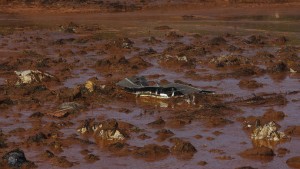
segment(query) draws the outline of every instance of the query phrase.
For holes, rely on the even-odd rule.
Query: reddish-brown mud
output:
[[[98,10],[88,3],[81,7],[77,4],[68,9],[69,2],[61,1],[61,6],[40,3],[16,5],[17,1],[1,5],[0,21],[0,168],[15,167],[6,159],[14,149],[23,150],[26,159],[23,163],[14,164],[26,168],[200,168],[299,168],[300,136],[299,112],[300,94],[300,54],[299,9],[300,5],[296,2],[267,4],[228,2],[221,1],[189,4],[173,2],[168,5],[165,1],[157,2],[139,1],[111,3],[105,1]],[[173,82],[189,85],[202,89],[215,91],[215,94],[193,94],[194,102],[184,98],[159,99],[136,96],[123,90],[115,84],[124,78],[134,76],[146,76],[151,84]],[[266,140],[252,140],[250,135],[259,120],[262,125],[274,120],[289,139],[272,142]],[[15,71],[38,70],[54,76],[26,84],[15,84],[19,81]]]

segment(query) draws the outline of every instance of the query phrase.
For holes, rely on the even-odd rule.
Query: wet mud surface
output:
[[[52,14],[42,13],[39,17],[31,13],[0,13],[0,149],[0,167],[49,168],[93,168],[101,166],[101,168],[175,168],[233,168],[299,168],[300,136],[299,110],[300,106],[300,31],[295,29],[299,24],[299,14],[295,8],[275,6],[260,19],[252,13],[262,8],[248,7],[243,11],[236,9],[224,17],[220,17],[219,9],[191,10],[171,10],[164,14],[153,14],[151,10],[121,13],[70,13]],[[142,97],[126,92],[116,85],[118,81],[135,75],[144,76],[154,84],[172,82],[187,84],[202,89],[215,91],[215,94],[194,94],[195,101],[191,103],[184,98],[161,99]],[[262,125],[275,121],[278,128],[286,134],[287,139],[276,141],[251,139],[251,134],[257,124],[258,119]],[[47,78],[41,78],[31,83],[21,83],[14,71],[37,70],[49,74]],[[275,27],[265,27],[263,22],[268,22]],[[16,164],[12,159],[18,159]]]

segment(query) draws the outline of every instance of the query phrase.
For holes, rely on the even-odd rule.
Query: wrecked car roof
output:
[[[117,85],[126,89],[130,91],[130,92],[141,91],[141,90],[145,92],[147,91],[152,92],[155,90],[157,90],[161,92],[165,92],[170,91],[178,92],[182,93],[179,95],[187,95],[195,93],[215,93],[212,91],[208,91],[204,90],[191,86],[178,83],[170,83],[165,85],[161,85],[157,84],[154,86],[150,86],[146,78],[142,76],[141,77],[135,76],[127,78],[126,78],[118,82]]]

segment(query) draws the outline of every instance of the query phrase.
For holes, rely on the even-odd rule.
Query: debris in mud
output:
[[[222,55],[216,58],[212,58],[214,59],[210,60],[210,63],[214,63],[216,66],[217,67],[234,66],[238,66],[242,64],[246,64],[250,63],[249,59],[246,58],[242,56],[226,55]]]
[[[118,131],[118,125],[117,121],[113,119],[114,120],[108,120],[104,122],[98,126],[95,127],[95,133],[96,137],[99,137],[105,140],[124,140],[125,138],[124,134],[121,133],[119,129]]]
[[[62,31],[66,33],[76,33],[76,29],[80,27],[79,26],[73,22],[70,22],[67,26],[61,25],[60,27],[60,31]]]
[[[47,140],[47,136],[43,133],[41,132],[33,136],[30,136],[27,140],[27,142],[32,143],[38,143],[43,142],[46,138]]]
[[[5,154],[2,158],[4,160],[4,164],[6,164],[10,167],[15,168],[27,167],[31,168],[32,167],[36,167],[33,162],[31,162],[27,160],[23,151],[19,149],[15,149]]]
[[[51,163],[55,166],[61,167],[64,168],[69,168],[73,166],[75,164],[72,162],[68,161],[66,157],[65,156],[59,157],[55,156],[55,157],[51,159]]]
[[[278,129],[275,122],[272,121],[262,126],[259,124],[258,125],[251,135],[251,138],[255,140],[264,140],[275,141],[279,141],[287,137],[283,132],[278,131]]]
[[[59,107],[59,109],[53,112],[50,112],[46,113],[47,115],[59,118],[66,117],[71,114],[73,114],[79,111],[83,106],[75,102],[65,102],[67,103],[62,103]]]
[[[197,152],[196,148],[189,142],[188,141],[184,141],[180,139],[175,139],[174,144],[175,145],[171,147],[171,151],[176,154],[184,154],[188,153],[189,154],[193,154]]]
[[[160,65],[167,68],[171,68],[175,69],[180,68],[195,68],[195,60],[193,59],[191,59],[184,55],[171,55],[167,54],[162,56],[161,56],[158,62],[159,62]]]
[[[27,84],[29,84],[35,82],[41,82],[47,79],[53,79],[54,77],[55,76],[48,74],[50,73],[45,73],[38,70],[26,70],[24,71],[15,71],[15,73],[18,77],[19,79],[16,83],[16,85]]]
[[[256,169],[258,168],[254,168],[250,166],[245,166],[236,168],[234,169]]]
[[[133,152],[133,156],[136,158],[141,158],[147,161],[153,161],[162,159],[168,156],[170,153],[169,147],[164,145],[162,146],[161,146],[154,144],[148,144],[150,145],[146,145],[143,147],[139,147],[135,150]]]
[[[36,112],[32,114],[28,117],[31,118],[41,118],[45,115],[44,114],[40,112]]]
[[[289,71],[287,64],[283,62],[278,62],[280,63],[275,63],[275,64],[269,67],[268,66],[268,71],[272,73],[286,72]]]
[[[156,120],[147,124],[148,125],[154,127],[161,127],[165,125],[165,121],[161,118],[163,117],[158,117],[160,118]]]
[[[287,100],[285,96],[282,94],[272,93],[270,94],[266,93],[263,93],[259,94],[254,94],[254,96],[249,98],[243,99],[236,102],[248,105],[283,105],[287,104]]]
[[[210,40],[209,40],[208,44],[211,45],[222,45],[226,44],[227,41],[222,37],[220,36],[216,37],[215,37]]]
[[[258,82],[255,80],[241,80],[238,85],[242,88],[255,89],[263,86],[263,84]]]
[[[89,154],[87,155],[83,158],[87,161],[92,163],[99,160],[99,157],[93,154]]]
[[[164,25],[163,26],[159,26],[154,28],[156,30],[168,30],[173,29],[171,27]]]
[[[133,41],[128,38],[119,38],[111,42],[110,43],[110,44],[119,48],[128,49],[132,48],[134,43]]]
[[[0,108],[3,107],[10,106],[8,105],[13,105],[14,103],[10,98],[6,97],[0,97]]]
[[[292,126],[288,127],[285,131],[285,133],[289,134],[287,135],[296,136],[300,136],[300,126]]]
[[[258,158],[258,159],[260,158],[271,157],[271,158],[276,155],[275,154],[272,149],[264,146],[260,147],[256,147],[252,148],[246,150],[239,154],[243,157],[246,158]]]
[[[197,164],[201,166],[204,166],[208,164],[206,161],[199,161]]]
[[[280,111],[276,111],[272,109],[268,109],[263,115],[262,118],[271,121],[269,120],[274,121],[278,121],[283,120],[285,116],[284,112]]]
[[[127,134],[126,134],[119,129],[119,123],[114,119],[109,119],[100,123],[97,123],[95,122],[91,119],[85,121],[82,127],[80,127],[77,131],[83,134],[86,133],[90,133],[92,132],[96,139],[99,138],[103,140],[114,141],[121,141],[128,137]]]
[[[142,70],[147,68],[152,65],[152,64],[146,61],[139,56],[135,56],[130,58],[131,59],[126,59],[124,56],[120,57],[113,56],[113,57],[101,59],[97,61],[96,60],[95,67],[103,72],[111,73],[114,72],[128,73],[129,71],[133,71]]]
[[[166,129],[162,129],[160,130],[159,130],[154,134],[158,135],[157,141],[163,141],[168,138],[173,136],[175,134],[170,130]]]
[[[288,166],[295,168],[300,168],[300,156],[296,156],[296,157],[289,158],[286,162]]]
[[[162,41],[158,39],[154,38],[156,37],[151,36],[150,37],[143,40],[143,42],[150,43],[151,44],[155,44],[163,42]]]
[[[95,85],[92,81],[88,80],[87,82],[86,80],[85,87],[89,92],[93,92],[95,89]]]
[[[145,77],[141,77],[133,76],[135,77],[126,78],[123,80],[118,82],[117,85],[122,87],[125,91],[136,94],[136,96],[143,97],[153,97],[158,98],[165,99],[173,97],[180,97],[189,95],[197,93],[214,93],[213,91],[209,91],[203,90],[190,86],[182,84],[176,83],[170,83],[165,85],[161,85],[157,84],[154,86],[150,86],[148,82]]]
[[[182,38],[184,36],[182,35],[181,35],[174,31],[171,31],[169,32],[165,35],[167,38],[174,39]]]
[[[291,153],[289,152],[291,151],[286,148],[278,148],[277,151],[277,156],[282,157],[289,153]]]
[[[248,44],[261,45],[265,44],[265,39],[267,38],[260,35],[253,35],[244,40],[244,42]]]

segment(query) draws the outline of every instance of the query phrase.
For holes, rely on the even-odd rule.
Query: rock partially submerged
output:
[[[300,168],[300,156],[296,156],[296,157],[289,158],[286,162],[288,166],[295,168]]]
[[[16,150],[13,150],[5,154],[2,158],[6,164],[10,167],[15,168],[20,168],[24,166],[24,165],[28,166],[29,165],[33,167],[34,166],[36,166],[33,163],[27,160],[23,151],[19,149],[14,149]]]
[[[15,73],[18,77],[19,78],[17,82],[16,81],[16,85],[27,84],[29,84],[35,82],[41,82],[47,79],[55,78],[54,77],[54,76],[49,74],[49,73],[42,72],[38,70],[26,70],[22,71],[15,71]]]
[[[272,149],[264,146],[260,147],[256,147],[248,149],[240,153],[241,156],[245,158],[252,158],[256,159],[267,158],[271,158],[276,155],[275,154]]]
[[[151,86],[148,82],[145,77],[141,77],[133,76],[135,77],[126,78],[118,82],[117,85],[123,88],[125,91],[136,94],[137,96],[144,97],[151,97],[165,99],[173,97],[177,97],[186,96],[197,93],[215,93],[212,91],[208,91],[196,88],[191,86],[178,83],[170,83],[162,85],[158,84]]]
[[[262,126],[258,125],[251,135],[251,138],[255,140],[264,140],[275,141],[279,141],[288,137],[282,132],[278,131],[278,129],[275,122],[273,121],[272,121]]]

